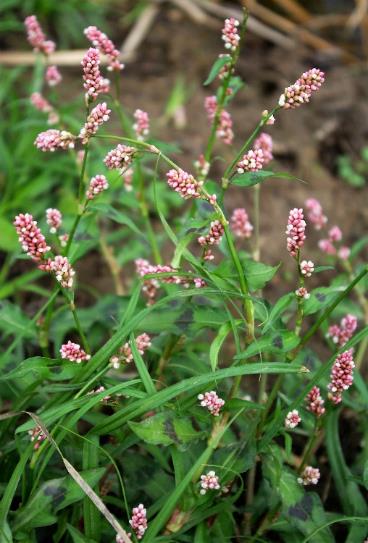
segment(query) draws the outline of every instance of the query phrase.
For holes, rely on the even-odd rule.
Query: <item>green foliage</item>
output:
[[[236,174],[236,164],[266,125],[263,118],[245,143],[234,141],[220,175],[213,167],[222,112],[239,93],[248,92],[236,71],[238,48],[215,60],[204,85],[217,85],[217,113],[202,148],[211,170],[192,172],[200,195],[185,202],[164,182],[168,169],[181,170],[181,146],[150,134],[137,140],[131,114],[120,105],[119,72],[111,73],[111,94],[103,97],[116,114],[111,135],[105,123],[91,139],[83,167],[73,150],[42,154],[33,144],[36,135],[47,128],[45,115],[29,105],[29,93],[42,90],[57,109],[61,122],[55,126],[78,134],[85,121],[85,99],[82,93],[69,103],[61,102],[56,88],[50,93],[43,87],[45,63],[39,57],[29,78],[24,69],[1,69],[0,110],[0,213],[0,249],[3,266],[0,272],[0,330],[3,348],[0,358],[0,541],[91,543],[114,540],[117,534],[126,542],[133,508],[144,503],[149,523],[142,542],[223,543],[227,541],[306,543],[332,543],[346,536],[347,543],[361,543],[368,536],[366,494],[368,486],[366,408],[368,404],[368,389],[361,371],[368,343],[366,237],[354,242],[348,261],[335,255],[318,259],[314,281],[302,275],[298,262],[312,253],[309,237],[294,262],[286,253],[261,261],[258,231],[266,238],[284,233],[264,232],[257,202],[265,180],[296,179],[292,174],[267,170]],[[51,35],[60,33],[60,45],[85,43],[81,30],[88,24],[99,24],[105,6],[86,3],[5,0],[0,7],[2,30],[23,31],[21,17],[34,11]],[[40,269],[23,251],[12,224],[16,213],[32,213],[51,248],[47,257],[66,256],[75,271],[72,288],[59,284],[57,275]],[[328,385],[336,356],[352,347],[355,357],[354,384],[343,392],[340,407],[330,402]],[[239,196],[255,203],[250,215],[255,233],[249,240],[235,237],[230,208]],[[179,74],[164,105],[164,121],[178,118],[193,91]],[[107,152],[120,143],[136,148],[128,184],[125,171],[108,171],[102,162]],[[348,313],[358,316],[358,328],[345,345],[333,343],[327,330]],[[105,174],[110,187],[88,203],[84,195],[91,176]],[[313,386],[319,386],[327,413],[317,419],[305,400]],[[49,207],[61,210],[64,220],[57,234],[50,232],[44,213]],[[77,364],[60,347],[70,341],[79,345],[91,356]],[[221,237],[204,248],[213,250],[213,262],[197,241],[216,225]],[[320,482],[311,488],[300,483],[307,465],[321,470]],[[296,408],[303,421],[295,428],[286,427],[285,416]],[[139,1],[124,19],[126,23],[134,22],[148,3]],[[202,477],[214,471],[220,488],[206,490]],[[206,393],[214,393],[226,403],[206,409],[200,402],[209,401]],[[311,296],[299,299],[294,292],[305,285]],[[65,247],[58,234],[70,235]],[[238,27],[242,39],[245,32],[245,21]],[[268,114],[282,115],[279,105]],[[136,260],[141,267],[149,271],[135,272]],[[285,262],[294,263],[295,277]],[[161,126],[154,121],[152,133]]]

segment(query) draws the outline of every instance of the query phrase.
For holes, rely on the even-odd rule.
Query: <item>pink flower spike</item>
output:
[[[35,441],[34,450],[38,450],[38,449],[43,441],[46,440],[46,436],[42,430],[40,426],[37,426],[27,432],[30,436],[31,443]]]
[[[119,50],[115,46],[111,40],[107,36],[107,35],[94,26],[88,26],[84,31],[84,33],[93,46],[99,49],[101,53],[102,53],[108,57],[109,62],[108,71],[119,71],[124,68],[124,65],[120,63],[118,59],[119,55]]]
[[[224,405],[225,401],[219,397],[215,391],[210,391],[203,394],[199,394],[198,397],[201,406],[207,408],[210,413],[214,416],[219,416],[220,410]]]
[[[206,494],[208,490],[218,490],[220,489],[219,478],[216,474],[215,471],[210,471],[205,475],[201,475],[201,479],[200,484],[201,488],[200,492],[201,496]]]
[[[299,416],[299,412],[296,410],[291,410],[287,415],[285,419],[285,427],[290,429],[294,429],[301,421],[301,417]]]
[[[126,342],[119,350],[117,354],[112,356],[110,359],[111,366],[115,369],[119,369],[122,364],[126,364],[131,363],[134,359],[131,347],[130,342]],[[139,353],[143,356],[144,352],[151,346],[151,339],[149,335],[144,333],[136,337],[136,346]]]
[[[272,138],[269,134],[265,133],[261,133],[259,137],[255,140],[254,145],[254,149],[261,149],[263,152],[263,166],[267,165],[267,164],[273,160],[272,150],[273,148],[273,142]]]
[[[105,165],[109,169],[116,169],[123,170],[127,168],[131,164],[136,153],[136,149],[132,147],[120,144],[116,148],[109,151],[104,160]]]
[[[353,350],[351,348],[337,356],[334,363],[331,371],[330,380],[328,387],[329,392],[327,397],[335,404],[339,404],[342,400],[342,395],[353,383],[353,371],[355,366],[353,358]]]
[[[103,79],[100,73],[100,58],[98,50],[94,48],[89,48],[82,60],[84,87],[86,90],[86,99],[95,100],[99,94],[108,92],[109,83],[108,80]]]
[[[325,412],[324,401],[320,393],[320,387],[314,386],[308,394],[306,398],[307,410],[313,413],[318,417],[321,417]]]
[[[306,237],[305,232],[306,224],[303,213],[303,209],[294,208],[290,211],[289,216],[286,233],[287,235],[287,249],[291,255],[291,256],[296,257],[300,249],[304,244]]]
[[[305,486],[313,484],[313,486],[317,484],[320,478],[320,472],[318,468],[314,468],[311,466],[306,466],[302,474],[298,479],[299,483]]]
[[[267,125],[271,125],[271,126],[275,124],[275,118],[272,114],[268,119],[265,124]],[[262,113],[262,118],[265,119],[269,116],[269,112],[268,110],[264,110]]]
[[[143,504],[139,504],[137,507],[133,508],[132,513],[132,518],[128,521],[134,531],[138,540],[142,539],[148,525],[146,515],[146,510]]]
[[[52,66],[48,66],[48,67],[45,74],[45,79],[47,83],[50,87],[53,87],[57,85],[61,82],[62,78],[62,77],[56,65],[50,65]]]
[[[55,274],[56,280],[60,283],[63,288],[72,288],[74,279],[75,272],[72,267],[67,257],[57,255],[48,265],[50,270]]]
[[[46,98],[44,98],[39,92],[35,92],[31,94],[30,100],[33,106],[38,110],[42,112],[47,113],[51,112],[53,108]]]
[[[55,44],[52,40],[47,40],[37,19],[36,15],[31,15],[26,18],[24,22],[27,32],[27,37],[28,41],[33,47],[35,52],[41,51],[46,56],[54,52],[55,48]]]
[[[333,342],[339,345],[340,347],[344,345],[350,340],[354,333],[357,327],[357,318],[351,314],[347,314],[342,320],[341,318],[340,326],[336,324],[329,327],[327,336],[331,338]]]
[[[295,291],[295,295],[299,298],[301,298],[306,299],[306,300],[310,298],[310,294],[306,288],[304,287],[300,287]]]
[[[329,240],[333,243],[335,243],[341,241],[342,237],[342,233],[341,229],[337,226],[333,226],[328,232]]]
[[[318,243],[318,247],[319,247],[321,251],[329,255],[335,255],[336,253],[336,249],[332,243],[329,239],[320,239]]]
[[[306,277],[311,277],[311,276],[314,271],[314,263],[311,261],[303,260],[300,264],[300,273]]]
[[[20,214],[15,217],[14,223],[22,248],[33,260],[38,262],[43,260],[46,254],[51,248],[46,244],[46,240],[41,231],[37,226],[37,222],[33,220],[33,216],[27,213],[25,214]]]
[[[148,113],[139,109],[137,109],[134,114],[135,121],[136,121],[133,125],[133,129],[135,130],[136,134],[138,140],[143,141],[148,134],[149,134],[150,124]]]
[[[98,129],[103,123],[108,121],[110,117],[111,110],[106,106],[108,105],[104,102],[95,106],[90,113],[87,118],[86,122],[84,126],[80,131],[79,136],[82,140],[83,145],[84,144],[88,143],[89,139],[97,133]]]
[[[314,226],[316,230],[320,230],[327,222],[327,217],[323,213],[322,207],[319,201],[314,198],[310,198],[306,200],[305,205],[308,211],[307,215],[309,220]]]
[[[230,50],[233,52],[238,48],[240,41],[240,36],[238,32],[238,28],[240,24],[238,20],[233,17],[225,19],[224,26],[222,33],[222,39],[225,44],[225,48]]]
[[[206,161],[204,156],[202,153],[194,163],[194,167],[196,168],[198,175],[203,176],[207,176],[210,166],[209,162]]]
[[[252,235],[253,227],[249,221],[248,214],[244,208],[238,208],[233,211],[230,222],[230,226],[236,237],[243,238],[248,238]]]
[[[50,231],[50,233],[55,234],[60,227],[61,227],[62,221],[62,216],[61,212],[57,209],[52,208],[48,208],[46,211],[46,221],[49,227]]]
[[[206,236],[200,236],[198,239],[198,243],[202,246],[218,245],[220,243],[224,233],[224,228],[219,220],[211,221],[211,226],[209,232]]]
[[[60,351],[62,359],[66,359],[72,362],[80,363],[83,361],[87,361],[92,357],[88,354],[81,348],[79,344],[74,343],[69,340],[67,343],[62,345]]]
[[[50,129],[46,131],[39,134],[34,142],[37,148],[44,152],[53,152],[58,149],[64,150],[73,149],[75,144],[75,136],[68,132],[63,130]]]
[[[178,192],[181,197],[185,199],[194,198],[201,198],[200,190],[201,185],[202,187],[203,182],[195,180],[195,178],[190,174],[181,169],[180,170],[172,169],[166,174],[168,185],[177,192]]]
[[[93,199],[99,194],[105,190],[107,190],[109,186],[106,177],[103,175],[96,175],[95,177],[91,178],[88,190],[86,192],[86,196],[88,200],[92,200]]]
[[[313,92],[318,91],[325,79],[322,71],[316,68],[315,68],[303,73],[299,79],[292,85],[286,88],[284,92],[280,97],[279,102],[279,106],[285,109],[293,109],[305,103],[308,103]]]
[[[255,150],[250,150],[243,156],[242,160],[238,162],[237,167],[237,173],[242,174],[246,172],[255,172],[260,170],[263,168],[264,160],[264,154],[262,149],[253,149]]]
[[[340,259],[345,260],[349,259],[351,252],[350,248],[345,246],[344,246],[340,248],[338,252],[338,255]]]
[[[231,116],[226,110],[222,109],[219,120],[218,126],[216,132],[216,136],[226,144],[228,145],[232,143],[234,135],[232,128],[233,125]],[[216,96],[210,96],[205,98],[205,109],[207,113],[209,119],[212,123],[214,120],[216,115],[217,105],[217,100]]]

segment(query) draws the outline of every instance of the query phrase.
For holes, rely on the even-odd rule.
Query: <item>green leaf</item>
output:
[[[144,237],[144,234],[127,215],[117,210],[110,205],[103,203],[95,203],[88,208],[89,210],[98,212],[102,214],[106,218],[108,218],[116,222],[127,226],[136,234],[140,237]]]
[[[263,334],[269,331],[278,320],[284,311],[288,309],[291,305],[295,299],[295,293],[289,293],[278,299],[278,300],[271,310],[262,331]]]
[[[71,537],[72,537],[73,543],[96,543],[96,540],[87,538],[82,534],[75,528],[69,524],[67,524],[67,529]]]
[[[245,351],[235,356],[235,360],[245,359],[257,355],[261,355],[266,352],[279,353],[286,353],[296,348],[300,342],[300,338],[292,331],[280,331],[267,335],[263,336],[254,340]]]
[[[148,394],[156,394],[156,389],[154,383],[148,371],[145,363],[137,348],[135,339],[133,334],[131,334],[130,339],[130,344],[135,363],[140,377],[145,388]]]
[[[18,509],[15,521],[13,527],[15,531],[25,527],[28,529],[55,523],[58,518],[53,514],[74,503],[81,500],[85,495],[82,489],[68,476],[50,480],[42,484],[39,489],[23,508]],[[105,472],[105,468],[98,468],[80,472],[80,474],[87,483],[93,487],[101,478]]]
[[[218,57],[214,63],[206,80],[204,83],[205,86],[210,84],[216,77],[222,68],[224,66],[231,61],[231,56],[229,55],[224,55],[219,57]]]
[[[267,179],[274,178],[280,178],[285,179],[296,180],[295,176],[292,175],[286,172],[276,172],[260,170],[256,172],[248,172],[241,174],[236,175],[231,182],[234,185],[244,187],[248,187],[256,185],[263,182]]]
[[[20,247],[15,229],[11,222],[4,218],[5,217],[0,217],[0,233],[1,231],[0,240],[0,249],[7,252],[14,252]]]
[[[243,266],[244,270],[244,274],[247,280],[248,286],[251,291],[255,291],[261,289],[265,286],[267,282],[271,280],[277,271],[280,266],[271,266],[252,260],[245,261]]]
[[[304,369],[296,365],[274,362],[263,362],[265,363],[249,364],[238,367],[232,367],[211,372],[183,380],[158,392],[154,395],[134,402],[124,408],[121,412],[117,412],[109,417],[109,420],[95,426],[90,433],[103,433],[104,435],[115,430],[128,421],[140,416],[149,411],[156,409],[168,402],[182,393],[189,392],[193,395],[198,393],[203,387],[211,383],[240,375],[270,374],[287,373],[295,373],[304,372]]]
[[[173,444],[181,445],[198,438],[200,434],[194,429],[189,419],[181,417],[176,417],[170,412],[165,412],[151,416],[140,422],[129,422],[128,424],[132,431],[143,441],[150,444],[167,446]]]
[[[230,322],[225,322],[220,328],[216,337],[211,345],[209,354],[211,367],[212,371],[216,370],[218,363],[218,357],[221,347],[230,331],[232,330],[232,326]]]

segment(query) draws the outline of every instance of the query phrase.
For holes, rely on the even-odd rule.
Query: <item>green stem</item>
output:
[[[301,474],[303,470],[308,463],[310,459],[310,457],[314,449],[316,442],[317,441],[319,437],[320,425],[320,421],[317,419],[315,423],[315,427],[313,432],[311,436],[310,436],[303,453],[302,459],[298,472],[299,473]]]
[[[83,198],[84,180],[85,173],[86,171],[87,160],[89,149],[89,147],[88,142],[85,147],[83,158],[83,160],[81,170],[79,181],[78,194],[78,198],[80,204]]]
[[[91,353],[90,348],[88,342],[84,333],[81,326],[74,302],[70,299],[68,295],[63,291],[63,293],[67,300],[68,300],[70,309],[72,313],[76,328],[81,339],[83,347],[87,353]]]
[[[260,258],[260,198],[261,184],[256,184],[253,189],[254,201],[254,238],[255,242],[253,252],[253,257],[255,261],[259,262]]]
[[[141,212],[145,226],[146,231],[149,243],[150,243],[152,253],[156,264],[161,264],[162,261],[155,233],[152,226],[151,222],[149,218],[149,209],[145,195],[145,191],[144,180],[139,162],[137,159],[136,164],[136,169],[138,177],[139,183],[139,188],[138,197],[140,205]]]
[[[223,176],[223,185],[226,189],[229,183],[229,180],[233,174],[233,171],[236,165],[242,157],[245,152],[250,146],[268,120],[280,109],[280,106],[276,106],[271,112],[269,112],[267,116],[263,117],[254,130],[250,136],[246,141],[237,154],[231,163],[226,170]]]
[[[216,136],[225,102],[226,101],[227,93],[233,75],[234,69],[239,57],[241,46],[245,36],[248,14],[249,13],[245,12],[241,26],[239,30],[240,40],[239,45],[231,56],[227,74],[223,80],[221,87],[221,92],[218,100],[214,119],[212,124],[211,131],[208,141],[204,156],[206,161],[210,163],[215,140],[216,142]]]
[[[244,297],[244,312],[247,324],[247,334],[246,338],[248,344],[254,339],[254,306],[252,301],[249,296],[249,290],[246,278],[237,252],[230,232],[227,223],[223,225],[226,239],[232,259],[238,274],[240,286],[242,293]]]

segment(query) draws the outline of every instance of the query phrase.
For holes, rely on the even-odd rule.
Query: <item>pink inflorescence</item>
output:
[[[62,256],[58,255],[53,260],[49,259],[46,263],[39,266],[43,271],[51,272],[55,274],[56,280],[60,283],[63,288],[72,288],[73,285],[75,272],[70,263],[67,257]]]
[[[318,468],[314,468],[311,466],[306,466],[303,471],[301,475],[302,476],[298,478],[298,482],[303,485],[307,486],[312,484],[316,485],[318,482],[320,478],[320,472]]]
[[[266,125],[271,125],[271,126],[275,124],[275,119],[274,115],[269,116],[269,112],[268,110],[264,110],[262,113],[262,117],[265,122]]]
[[[136,134],[138,140],[143,140],[149,134],[150,124],[149,117],[148,113],[138,108],[134,113],[135,122],[133,125],[133,129],[135,130]]]
[[[307,209],[307,215],[310,222],[312,223],[316,230],[320,230],[327,222],[327,217],[323,214],[323,210],[321,204],[317,199],[313,198],[306,199],[305,205]]]
[[[39,51],[46,55],[53,53],[55,49],[55,43],[50,40],[46,40],[46,37],[35,15],[31,15],[26,18],[24,22],[26,27],[27,33],[27,39],[34,49],[34,51]]]
[[[222,109],[220,113],[218,122],[218,126],[216,130],[216,136],[226,144],[229,145],[232,143],[234,136],[233,130],[232,128],[233,124],[231,116],[226,110]],[[205,102],[205,108],[209,119],[212,123],[215,120],[217,107],[217,99],[215,95],[206,97]]]
[[[87,118],[86,122],[84,126],[80,131],[79,136],[82,140],[83,144],[87,144],[90,138],[97,133],[98,129],[103,123],[108,121],[110,117],[111,110],[106,106],[108,105],[104,102],[95,106],[90,113]]]
[[[225,405],[225,401],[219,397],[215,391],[210,391],[203,394],[199,394],[198,397],[201,406],[207,408],[210,413],[214,416],[219,416],[220,410]]]
[[[335,404],[341,403],[342,398],[342,393],[352,385],[353,381],[353,371],[355,366],[353,358],[353,350],[351,348],[337,356],[332,368],[330,378],[330,382],[328,385],[328,391],[329,389],[328,398]]]
[[[306,288],[304,287],[300,287],[295,291],[295,295],[299,298],[308,299],[310,298],[310,294]]]
[[[80,345],[69,340],[67,343],[62,345],[60,351],[62,359],[66,359],[72,362],[80,363],[83,361],[87,361],[90,359],[90,355],[85,352],[80,346]]]
[[[99,194],[105,190],[107,190],[109,186],[106,177],[103,175],[97,175],[92,178],[91,178],[89,186],[87,191],[86,192],[86,196],[88,200],[92,200],[93,199]]]
[[[57,209],[53,208],[48,208],[46,211],[46,221],[52,234],[55,234],[57,231],[61,226],[62,222],[62,216],[61,212]]]
[[[102,77],[100,71],[100,58],[98,50],[94,48],[89,48],[82,60],[84,87],[86,91],[86,97],[92,100],[96,99],[99,94],[108,92],[109,85],[107,80]]]
[[[37,92],[35,92],[31,94],[30,100],[33,106],[38,110],[42,112],[47,113],[51,112],[53,108],[46,98],[43,97],[41,93]]]
[[[307,277],[311,277],[311,276],[314,271],[314,263],[311,261],[303,260],[300,264],[300,271],[303,276]]]
[[[48,85],[51,87],[58,85],[61,81],[62,77],[56,65],[52,65],[47,67],[45,75],[45,79]]]
[[[263,168],[264,160],[264,154],[262,149],[253,149],[245,153],[241,161],[239,161],[236,167],[239,174],[242,174],[246,172],[255,172],[260,170]]]
[[[328,330],[328,337],[331,337],[332,341],[340,346],[340,347],[344,345],[350,340],[354,333],[357,327],[357,319],[353,314],[348,314],[343,318],[342,318],[339,325],[335,324],[330,326]]]
[[[37,221],[34,221],[31,214],[25,213],[27,214],[20,214],[15,217],[14,223],[22,248],[33,260],[38,262],[44,259],[45,254],[51,249],[46,243],[45,238],[37,225]]]
[[[333,244],[342,240],[342,232],[340,228],[336,225],[329,229],[328,234],[328,238]]]
[[[314,386],[308,394],[306,398],[307,409],[318,417],[321,417],[325,412],[324,401],[321,395],[319,387]]]
[[[292,429],[296,427],[301,421],[301,418],[298,411],[294,409],[287,414],[284,423],[285,423],[285,427],[288,428]]]
[[[265,133],[261,133],[259,137],[255,140],[253,148],[256,149],[261,149],[263,153],[263,165],[266,165],[273,160],[272,150],[273,148],[273,142],[272,138],[269,134]]]
[[[181,169],[177,170],[172,168],[166,175],[168,185],[178,193],[181,197],[185,199],[194,198],[201,198],[200,189],[203,183],[200,181],[198,181],[190,174]]]
[[[63,130],[49,129],[48,131],[42,132],[36,137],[35,144],[37,148],[44,152],[53,152],[58,149],[64,150],[73,149],[75,144],[75,136],[68,132]]]
[[[329,255],[335,255],[336,253],[336,249],[332,242],[328,239],[320,239],[318,243],[318,248],[319,246],[320,250]]]
[[[346,246],[341,246],[338,252],[339,259],[346,260],[350,257],[351,252],[350,248]]]
[[[202,153],[194,163],[194,167],[196,168],[197,172],[200,176],[207,176],[208,173],[210,168],[210,162],[206,161],[205,157]]]
[[[119,369],[121,364],[128,363],[132,362],[134,358],[130,344],[130,342],[126,342],[119,350],[117,354],[113,355],[110,359],[110,363],[115,369]],[[135,339],[137,349],[140,355],[143,355],[146,350],[151,346],[151,339],[149,335],[144,333],[136,337],[136,341]]]
[[[139,504],[137,507],[133,508],[132,513],[132,517],[129,521],[130,525],[134,531],[138,540],[142,539],[147,527],[146,509],[145,509],[143,504]]]
[[[34,446],[34,450],[37,450],[40,446],[41,443],[45,440],[46,440],[46,436],[39,425],[30,430],[27,432],[29,433],[31,442],[35,442]]]
[[[218,490],[220,489],[219,478],[214,471],[210,470],[207,474],[201,476],[200,486],[201,486],[200,494],[204,495],[206,494],[208,490]]]
[[[238,20],[233,17],[225,19],[224,26],[222,32],[222,39],[225,44],[225,48],[234,51],[238,48],[240,40],[240,36],[238,32],[238,28],[240,24]]]
[[[107,36],[107,35],[94,26],[89,26],[84,30],[84,34],[94,47],[98,48],[101,52],[108,57],[109,65],[107,69],[111,71],[114,70],[118,71],[124,68],[124,65],[119,62],[119,50],[115,46],[111,40]]]
[[[134,173],[132,168],[128,168],[122,175],[124,187],[127,192],[131,192],[133,189],[133,175]]]
[[[291,256],[296,257],[300,249],[304,244],[306,237],[305,232],[306,224],[303,213],[303,209],[294,208],[290,211],[289,216],[286,233],[287,235],[287,250],[290,252]]]
[[[216,245],[220,243],[224,233],[224,227],[219,220],[215,219],[217,220],[212,221],[210,227],[209,233],[205,236],[201,236],[198,238],[198,242],[201,246],[205,246]]]
[[[325,80],[323,72],[317,68],[313,68],[303,73],[297,81],[292,85],[286,88],[284,92],[280,97],[279,102],[279,106],[285,109],[293,109],[305,103],[308,103],[313,92],[319,90]]]
[[[131,164],[134,157],[136,153],[136,149],[132,147],[120,144],[115,148],[110,150],[104,159],[105,166],[109,169],[116,169],[123,170],[127,168]]]
[[[249,220],[247,212],[244,208],[238,208],[233,211],[230,222],[230,226],[235,235],[240,238],[248,238],[252,235],[253,227]]]

